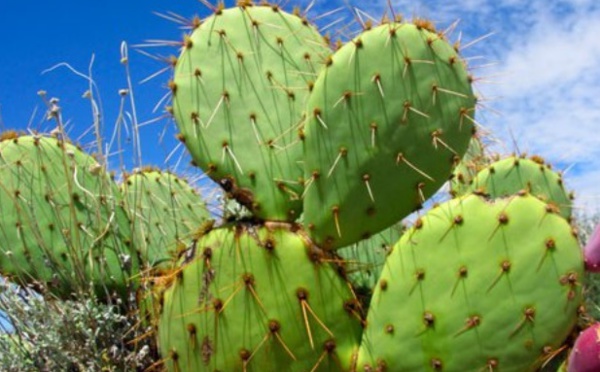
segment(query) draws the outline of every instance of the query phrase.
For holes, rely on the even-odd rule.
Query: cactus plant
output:
[[[547,356],[559,347],[575,323],[582,299],[580,282],[583,276],[583,265],[580,248],[569,223],[533,196],[525,195],[491,202],[474,195],[452,200],[433,209],[415,223],[396,245],[384,269],[372,300],[358,362],[359,367],[386,365],[401,370],[477,370],[530,371],[539,366]],[[543,290],[535,290],[539,283],[544,283]]]
[[[346,288],[347,271],[331,267],[327,261],[344,262],[334,250],[373,236],[420,207],[450,176],[453,167],[464,155],[474,130],[474,96],[466,66],[455,48],[427,21],[404,22],[386,21],[377,26],[366,25],[362,33],[333,52],[328,50],[321,37],[304,18],[283,12],[278,6],[245,2],[234,8],[219,7],[185,39],[171,85],[174,117],[195,163],[221,184],[226,192],[251,211],[253,217],[206,233],[193,243],[175,271],[165,277],[167,283],[162,292],[158,333],[165,364],[171,370],[247,370],[271,366],[276,370],[350,370],[405,365],[416,370],[439,369],[446,363],[451,369],[494,369],[497,362],[509,370],[534,367],[543,352],[558,346],[575,322],[580,302],[581,255],[568,223],[541,201],[527,195],[492,203],[468,196],[436,209],[437,215],[426,221],[436,226],[423,251],[423,265],[450,276],[463,296],[447,303],[447,286],[433,286],[426,295],[409,279],[395,278],[413,262],[405,253],[416,258],[412,233],[404,236],[387,262],[369,309],[359,354],[355,323],[349,322],[339,303],[347,302],[360,319],[366,311]],[[478,342],[467,328],[456,346],[448,324],[436,334],[416,331],[423,327],[422,298],[443,298],[437,301],[441,319],[446,316],[459,334],[467,311],[479,308],[492,333],[494,325],[514,325],[513,333],[490,340],[490,349],[471,358],[461,351]],[[316,312],[326,340],[325,351],[315,347],[308,316],[302,304],[308,292],[326,291]],[[445,264],[462,259],[495,290],[490,293],[466,286]],[[266,97],[273,100],[273,113],[286,112],[275,120],[276,132],[269,132],[258,122],[265,114]],[[419,351],[424,338],[426,353],[443,348],[448,359],[437,364]],[[327,275],[326,285],[297,284],[306,275]],[[390,339],[387,325],[417,316]],[[494,267],[514,259],[514,273],[499,276]],[[526,230],[539,231],[527,248],[517,249]],[[383,282],[393,280],[399,293],[382,298]],[[511,297],[507,314],[493,310],[498,298]],[[534,289],[538,282],[552,280],[550,298]],[[516,220],[507,227],[495,216],[503,210]],[[280,78],[294,64],[300,80]],[[302,225],[287,225],[268,221],[294,221],[303,210]],[[277,278],[273,264],[291,274],[287,280]],[[502,353],[497,349],[513,336],[515,346]],[[537,273],[524,273],[534,259],[539,268]],[[454,249],[462,253],[448,259],[440,253]],[[414,345],[415,354],[407,357],[403,344]],[[273,37],[262,33],[267,26],[277,26]],[[281,151],[282,160],[270,164],[276,150]],[[456,222],[461,213],[462,209],[470,222]],[[219,56],[222,64],[215,66],[209,55]],[[406,294],[410,287],[418,290],[412,300]],[[552,311],[550,304],[559,301],[565,305]],[[263,288],[269,277],[271,288]],[[532,341],[534,318],[536,335]]]
[[[282,11],[278,6],[248,6],[243,1],[239,7],[216,10],[215,14],[204,20],[190,36],[185,38],[184,51],[178,59],[171,87],[173,94],[173,112],[181,132],[180,137],[190,152],[196,164],[200,166],[241,204],[263,219],[293,221],[300,215],[302,206],[302,148],[299,135],[309,83],[320,68],[320,61],[330,53],[323,37],[305,20]]]
[[[490,164],[476,175],[473,179],[470,186],[472,191],[482,192],[494,197],[513,195],[521,190],[525,190],[551,204],[558,209],[563,217],[570,218],[572,206],[572,196],[566,191],[561,174],[555,171],[540,156],[534,156],[530,158],[511,156]]]
[[[419,209],[450,178],[471,144],[477,151],[473,83],[458,45],[453,45],[427,20],[386,19],[376,26],[367,21],[358,35],[335,49],[300,12],[287,13],[278,5],[244,0],[228,9],[221,2],[207,18],[193,23],[192,33],[184,38],[169,86],[173,105],[170,109],[193,161],[249,214],[231,217],[214,227],[203,207],[187,208],[198,200],[190,188],[169,174],[147,171],[128,176],[123,186],[129,220],[111,183],[92,188],[93,180],[107,178],[98,164],[63,141],[24,136],[0,141],[0,153],[12,183],[2,187],[2,208],[13,206],[0,221],[6,241],[2,249],[24,240],[23,249],[0,258],[1,272],[47,283],[54,277],[44,267],[44,259],[65,273],[64,288],[69,291],[70,269],[86,280],[101,280],[95,269],[122,274],[117,289],[126,284],[124,252],[134,257],[139,249],[142,266],[160,270],[130,270],[142,277],[141,307],[149,319],[141,324],[155,332],[162,358],[157,364],[171,371],[372,371],[395,370],[434,371],[533,371],[560,348],[582,309],[583,257],[570,223],[572,202],[562,186],[562,178],[539,159],[510,158],[487,166],[474,177],[467,191],[461,184],[458,197],[423,214]],[[74,250],[57,266],[60,244],[40,244],[40,252],[30,249],[34,242],[42,242],[37,226],[61,226],[56,235],[66,241],[83,231],[93,238],[77,247],[104,247],[86,263],[80,260],[80,251]],[[418,211],[414,227],[402,235],[392,227],[412,212]],[[381,247],[381,237],[390,233],[397,244],[380,256],[367,246]],[[364,255],[377,270],[351,265]],[[98,215],[94,231],[79,216]],[[40,161],[56,151],[53,161]],[[20,190],[26,176],[29,188]]]
[[[255,6],[246,1],[235,8],[218,8],[185,39],[183,50],[176,64],[171,89],[173,93],[173,113],[181,132],[180,137],[200,167],[258,219],[294,221],[304,208],[303,219],[311,244],[323,252],[316,256],[336,258],[323,250],[353,244],[390,226],[422,203],[445,182],[456,158],[464,153],[473,130],[472,118],[475,100],[466,67],[452,46],[426,22],[406,23],[391,22],[369,30],[331,55],[323,37],[301,16],[285,13],[276,5]],[[269,259],[253,253],[261,240],[247,238],[249,228],[238,223],[235,228],[213,230],[192,245],[212,248],[210,261],[197,250],[184,260],[164,292],[158,330],[163,355],[170,369],[190,368],[231,369],[261,365],[253,356],[261,350],[261,339],[276,338],[280,327],[265,334],[269,317],[251,327],[230,326],[220,321],[224,303],[231,314],[223,319],[253,319],[272,310],[274,306],[250,306],[253,302],[264,303],[264,291],[257,297],[254,284],[259,276],[273,271]],[[348,370],[353,348],[358,348],[350,336],[340,345],[338,333],[356,336],[356,328],[342,318],[344,301],[354,304],[350,309],[361,317],[357,299],[337,288],[346,281],[344,272],[331,267],[326,260],[315,266],[307,257],[307,246],[285,240],[276,244],[282,246],[278,264],[284,264],[295,249],[305,257],[290,260],[314,274],[321,271],[336,278],[325,303],[325,316],[317,312],[322,328],[341,330],[328,332],[335,340],[338,366]],[[306,311],[295,283],[281,283],[276,278],[272,284],[282,289],[270,292],[273,301],[279,292],[289,294],[281,306],[288,309],[294,304],[296,315],[280,315],[274,318],[282,328],[297,329],[286,341],[294,346],[257,358],[292,370],[319,367],[324,356],[309,351],[315,344],[299,331],[304,326],[310,333],[310,321],[298,318],[298,310]],[[201,304],[188,293],[208,292],[222,302]],[[250,294],[235,295],[230,306],[221,293],[237,288]],[[382,50],[386,52],[385,64],[370,63]],[[215,65],[210,55],[220,55],[221,65]],[[212,352],[215,342],[228,342],[223,346]],[[376,195],[407,194],[391,199]],[[197,351],[209,349],[204,361]],[[220,280],[205,284],[206,275]],[[201,348],[198,336],[209,340]],[[240,356],[221,351],[240,350]],[[320,286],[307,292],[324,290]],[[364,214],[367,218],[350,218]]]
[[[419,208],[448,178],[456,157],[460,158],[465,153],[474,125],[466,118],[473,114],[475,100],[466,66],[452,46],[427,22],[405,23],[392,22],[368,29],[342,47],[324,62],[326,66],[317,79],[308,100],[305,130],[305,179],[310,180],[304,200],[305,222],[314,241],[327,248],[338,248],[375,234]]]
[[[99,298],[108,298],[116,292],[124,296],[133,284],[132,278],[138,271],[138,258],[131,240],[129,221],[124,209],[120,205],[120,195],[117,187],[98,161],[63,139],[38,136],[27,136],[8,131],[4,134],[0,143],[0,209],[0,228],[2,232],[0,239],[0,269],[3,275],[14,278],[25,284],[34,284],[39,288],[61,297],[70,297],[74,292],[87,291],[90,282]]]
[[[210,219],[210,214],[198,193],[184,180],[171,173],[158,170],[150,167],[146,167],[126,176],[121,188],[124,195],[133,230],[141,235],[135,239],[138,245],[143,262],[150,267],[158,268],[170,265],[177,256],[191,241],[193,231]]]
[[[263,226],[237,223],[212,230],[193,243],[181,262],[181,267],[172,274],[172,284],[164,291],[158,330],[159,343],[168,370],[182,370],[263,371],[266,365],[274,371],[348,370],[352,354],[357,350],[361,331],[360,308],[348,284],[328,262],[331,258],[328,254],[312,244],[297,226],[291,225],[267,223]]]

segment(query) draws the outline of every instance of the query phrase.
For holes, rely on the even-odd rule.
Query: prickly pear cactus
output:
[[[582,299],[580,281],[583,277],[583,264],[581,250],[571,226],[548,205],[529,195],[491,201],[472,195],[452,200],[433,209],[416,222],[415,226],[403,235],[387,262],[372,300],[358,360],[359,368],[385,366],[400,371],[533,371],[559,347],[575,323]]]
[[[15,278],[21,284],[34,283],[40,285],[56,296],[69,297],[73,292],[87,291],[90,283],[99,297],[104,298],[116,293],[124,295],[132,285],[131,277],[138,272],[138,258],[132,244],[128,218],[120,203],[120,194],[116,185],[97,161],[73,145],[63,140],[38,136],[22,136],[12,133],[5,133],[0,143],[0,267],[2,275]]]
[[[465,152],[473,130],[472,118],[475,101],[466,65],[453,47],[424,20],[413,23],[388,23],[366,30],[327,59],[308,100],[304,142],[306,188],[304,202],[305,220],[309,232],[316,243],[329,249],[342,247],[373,235],[396,222],[415,210],[447,181],[456,158],[460,159]]]
[[[461,161],[475,132],[475,97],[467,67],[458,50],[427,21],[385,21],[377,27],[365,23],[363,32],[332,53],[323,37],[302,17],[285,13],[276,5],[243,1],[226,10],[222,3],[185,38],[170,87],[173,95],[173,114],[195,163],[253,215],[208,232],[193,242],[172,272],[160,278],[158,337],[164,364],[171,371],[255,371],[378,370],[521,371],[533,369],[558,347],[575,321],[581,298],[582,258],[570,226],[551,206],[527,194],[491,202],[473,194],[436,207],[402,238],[382,266],[383,256],[371,261],[383,267],[365,320],[366,307],[359,302],[361,285],[375,280],[373,276],[353,278],[352,257],[342,249],[385,230],[416,210],[451,177],[453,168]]]
[[[179,268],[172,275],[173,284],[163,293],[158,335],[162,355],[169,370],[176,371],[343,371],[348,370],[352,353],[357,351],[361,330],[360,308],[348,284],[335,267],[330,265],[327,254],[311,244],[297,226],[273,225],[259,226],[239,223],[210,231],[191,246]]]
[[[173,95],[173,112],[181,132],[180,138],[185,144],[197,164],[240,203],[250,209],[254,215],[263,219],[293,221],[300,215],[302,206],[301,196],[303,188],[302,149],[300,132],[306,99],[311,81],[321,67],[321,62],[330,52],[327,44],[314,27],[301,17],[286,13],[277,6],[252,6],[243,2],[240,6],[227,9],[218,8],[213,15],[204,20],[185,41],[185,47],[177,62],[171,87]]]
[[[493,198],[512,195],[522,190],[527,191],[558,209],[563,217],[570,218],[572,206],[572,197],[565,189],[562,175],[554,170],[542,159],[536,156],[529,158],[513,156],[492,163],[478,173],[473,179],[470,186],[471,191],[483,192]]]
[[[197,228],[210,219],[210,214],[197,191],[184,180],[171,173],[150,168],[145,168],[126,176],[121,188],[124,195],[133,229],[139,235],[137,239],[138,245],[143,262],[150,267],[168,267],[192,240],[192,234]]]

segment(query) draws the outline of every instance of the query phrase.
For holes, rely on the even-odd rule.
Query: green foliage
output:
[[[585,293],[582,254],[571,223],[571,201],[560,176],[541,160],[513,157],[491,164],[475,134],[475,98],[466,64],[455,47],[427,21],[384,20],[379,26],[364,23],[362,33],[332,51],[326,38],[298,12],[289,15],[276,5],[241,1],[234,7],[217,6],[209,17],[194,24],[174,65],[171,111],[194,163],[219,184],[224,195],[223,221],[214,221],[192,186],[169,172],[147,168],[124,177],[122,195],[100,161],[67,142],[64,136],[20,136],[9,131],[0,140],[0,272],[28,290],[26,297],[12,290],[0,296],[0,309],[8,312],[15,332],[0,335],[0,361],[5,370],[124,370],[162,368],[172,371],[409,371],[531,371],[558,352],[582,311],[583,294],[597,306],[595,280]],[[422,205],[450,178],[452,192],[459,197],[421,214]],[[418,210],[414,227],[405,233],[400,220]],[[48,289],[32,295],[30,289]]]
[[[114,295],[123,296],[136,285],[130,280],[138,268],[138,261],[129,230],[129,221],[125,212],[120,206],[120,195],[116,185],[96,160],[65,140],[39,136],[21,136],[8,132],[0,143],[0,236],[0,273],[24,284],[35,283],[37,288],[65,298],[71,296],[74,292],[87,291],[89,282],[93,283],[96,295],[100,298],[107,298]]]
[[[121,371],[143,370],[153,364],[156,358],[156,353],[149,339],[139,342],[133,342],[144,330],[134,328],[137,318],[133,316],[125,316],[121,311],[121,306],[100,303],[89,292],[87,298],[74,301],[49,301],[30,291],[16,288],[3,283],[0,298],[0,311],[6,311],[14,329],[7,333],[0,330],[0,366],[3,371],[15,372],[28,371]]]
[[[325,62],[326,68],[319,74],[307,104],[308,119],[305,125],[305,178],[311,180],[304,199],[305,220],[309,233],[316,243],[327,248],[343,247],[375,234],[420,208],[423,202],[440,188],[448,178],[456,156],[465,154],[474,124],[468,119],[473,115],[475,101],[465,64],[452,46],[425,22],[384,24],[365,31],[342,47]]]
[[[320,62],[330,53],[324,38],[302,18],[284,12],[276,6],[242,6],[221,10],[204,20],[185,41],[185,48],[178,60],[171,86],[173,93],[173,112],[181,132],[181,137],[197,165],[216,181],[241,204],[262,219],[294,221],[300,216],[302,205],[302,148],[299,137],[306,98],[310,81],[320,68]]]
[[[200,196],[186,181],[169,172],[145,168],[126,177],[121,187],[134,231],[138,234],[135,240],[143,262],[151,268],[167,268],[172,264],[175,257],[191,242],[193,233],[197,228],[210,219],[210,214]]]
[[[195,242],[185,255],[180,269],[172,274],[172,283],[164,292],[158,327],[159,344],[168,370],[209,371],[264,371],[266,367],[273,371],[329,371],[348,370],[352,354],[358,347],[361,330],[360,306],[353,296],[349,285],[328,262],[332,259],[328,254],[310,243],[298,226],[278,224],[261,226],[237,223],[213,230]]]
[[[426,370],[471,371],[480,370],[527,371],[536,369],[553,351],[558,349],[575,324],[582,299],[580,282],[583,277],[582,253],[569,223],[533,196],[519,196],[490,202],[474,195],[452,200],[433,209],[416,222],[415,226],[404,234],[389,257],[372,300],[358,362],[359,367],[386,365],[396,370],[417,371]]]
[[[482,170],[474,177],[470,186],[471,190],[485,193],[493,198],[512,195],[524,190],[552,205],[559,210],[561,215],[565,218],[571,218],[572,198],[566,190],[563,182],[562,175],[555,171],[539,157],[528,158],[512,156],[492,163]]]

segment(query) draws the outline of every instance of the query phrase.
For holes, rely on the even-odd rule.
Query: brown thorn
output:
[[[490,235],[491,236],[487,239],[490,240],[491,240],[499,229],[503,226],[509,223],[509,219],[505,212],[501,212],[498,217],[498,223]]]
[[[467,331],[479,326],[481,322],[481,318],[477,314],[466,319],[465,324],[465,326],[454,334],[454,337],[457,337]]]
[[[455,283],[451,292],[451,297],[453,297],[458,286],[461,280],[462,280],[466,278],[468,274],[468,268],[467,270],[466,266],[461,266],[460,270],[459,268],[457,279]]]
[[[376,123],[374,122],[370,124],[371,134],[371,144],[374,149],[375,147],[375,142],[377,129],[378,127]]]
[[[535,319],[535,309],[531,307],[527,307],[529,308],[526,308],[523,314],[523,318],[521,320],[510,334],[510,338],[511,338],[522,329],[524,325],[528,322],[533,323]]]
[[[334,218],[334,222],[336,227],[337,233],[339,237],[342,237],[340,225],[339,220],[339,206],[336,205],[332,207],[332,211]]]
[[[409,292],[409,294],[412,294],[417,287],[421,282],[421,281],[425,279],[425,271],[422,269],[417,269],[414,276],[416,280],[414,285],[411,288]]]
[[[428,175],[423,171],[422,171],[404,157],[403,153],[398,153],[397,157],[396,158],[396,162],[397,166],[400,162],[402,162],[406,164],[412,169],[424,177],[433,182],[435,182],[435,181],[432,177]]]
[[[293,360],[296,361],[297,359],[295,356],[283,340],[279,332],[275,332],[274,334],[284,349]]]
[[[327,353],[326,351],[323,351],[320,356],[316,363],[313,367],[310,372],[313,372],[317,370],[317,369],[324,359],[326,357]]]
[[[510,271],[512,264],[507,260],[506,260],[502,262],[500,266],[501,268],[500,272],[496,277],[492,283],[488,288],[486,292],[487,293],[489,293],[497,283],[498,283],[502,276]]]
[[[311,347],[314,351],[314,343],[310,326],[310,324],[307,313],[305,305],[308,294],[305,289],[301,288],[297,290],[297,296],[300,302],[300,304],[304,321],[305,326]]]
[[[381,77],[379,73],[378,73],[373,77],[372,81],[376,84],[377,84],[379,92],[381,96],[381,98],[385,98],[385,96],[383,88],[381,82]]]
[[[455,155],[459,154],[451,147],[443,141],[440,137],[443,133],[441,129],[440,129],[433,131],[432,134],[431,133],[434,148],[437,150],[438,146],[437,147],[438,143],[439,143]]]
[[[246,287],[251,293],[254,298],[259,305],[265,315],[267,315],[268,314],[264,305],[260,299],[254,288],[254,277],[250,274],[245,274],[243,279]]]
[[[320,326],[332,337],[334,337],[333,333],[329,329],[320,319],[315,313],[309,305],[307,300],[304,300],[304,307],[305,305],[308,311],[309,311]]]
[[[334,162],[327,175],[327,178],[329,178],[332,174],[334,170],[337,166],[339,162],[342,157],[346,157],[348,151],[346,147],[341,147],[339,150],[339,152]]]
[[[369,174],[365,174],[361,177],[364,182],[367,188],[368,193],[370,198],[373,203],[375,202],[374,197],[370,184],[370,176]]]

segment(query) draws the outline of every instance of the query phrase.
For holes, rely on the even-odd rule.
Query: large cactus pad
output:
[[[303,189],[302,150],[299,133],[310,81],[314,80],[323,60],[330,52],[326,43],[314,27],[302,18],[284,12],[276,6],[258,6],[242,5],[234,8],[219,10],[200,25],[186,41],[184,50],[177,63],[172,89],[174,114],[184,141],[195,162],[237,200],[262,219],[295,221],[302,209],[300,197]]]
[[[307,183],[304,201],[305,219],[311,235],[317,243],[327,248],[339,248],[372,235],[398,221],[416,209],[448,179],[456,158],[460,159],[466,150],[472,131],[475,100],[465,65],[453,47],[425,21],[416,24],[390,23],[366,31],[337,51],[322,70],[309,98],[305,134],[305,176]]]
[[[14,277],[22,283],[40,283],[56,295],[68,296],[75,291],[86,290],[91,283],[100,297],[104,298],[116,291],[123,294],[130,284],[130,277],[139,270],[137,256],[131,244],[128,218],[120,203],[118,188],[95,159],[65,141],[37,136],[11,136],[0,141],[0,269],[3,275]]]
[[[442,204],[419,219],[413,228],[405,233],[388,260],[371,303],[358,362],[359,369],[386,365],[396,371],[510,371],[514,372],[533,371],[557,350],[575,323],[582,299],[580,282],[584,276],[581,250],[570,225],[543,202],[530,195],[520,196],[490,202],[474,195]]]
[[[239,224],[213,230],[196,242],[185,256],[182,268],[173,274],[173,284],[164,292],[158,330],[161,352],[169,371],[348,371],[352,353],[357,351],[361,331],[360,308],[347,283],[323,252],[308,242],[294,226],[258,226]]]

